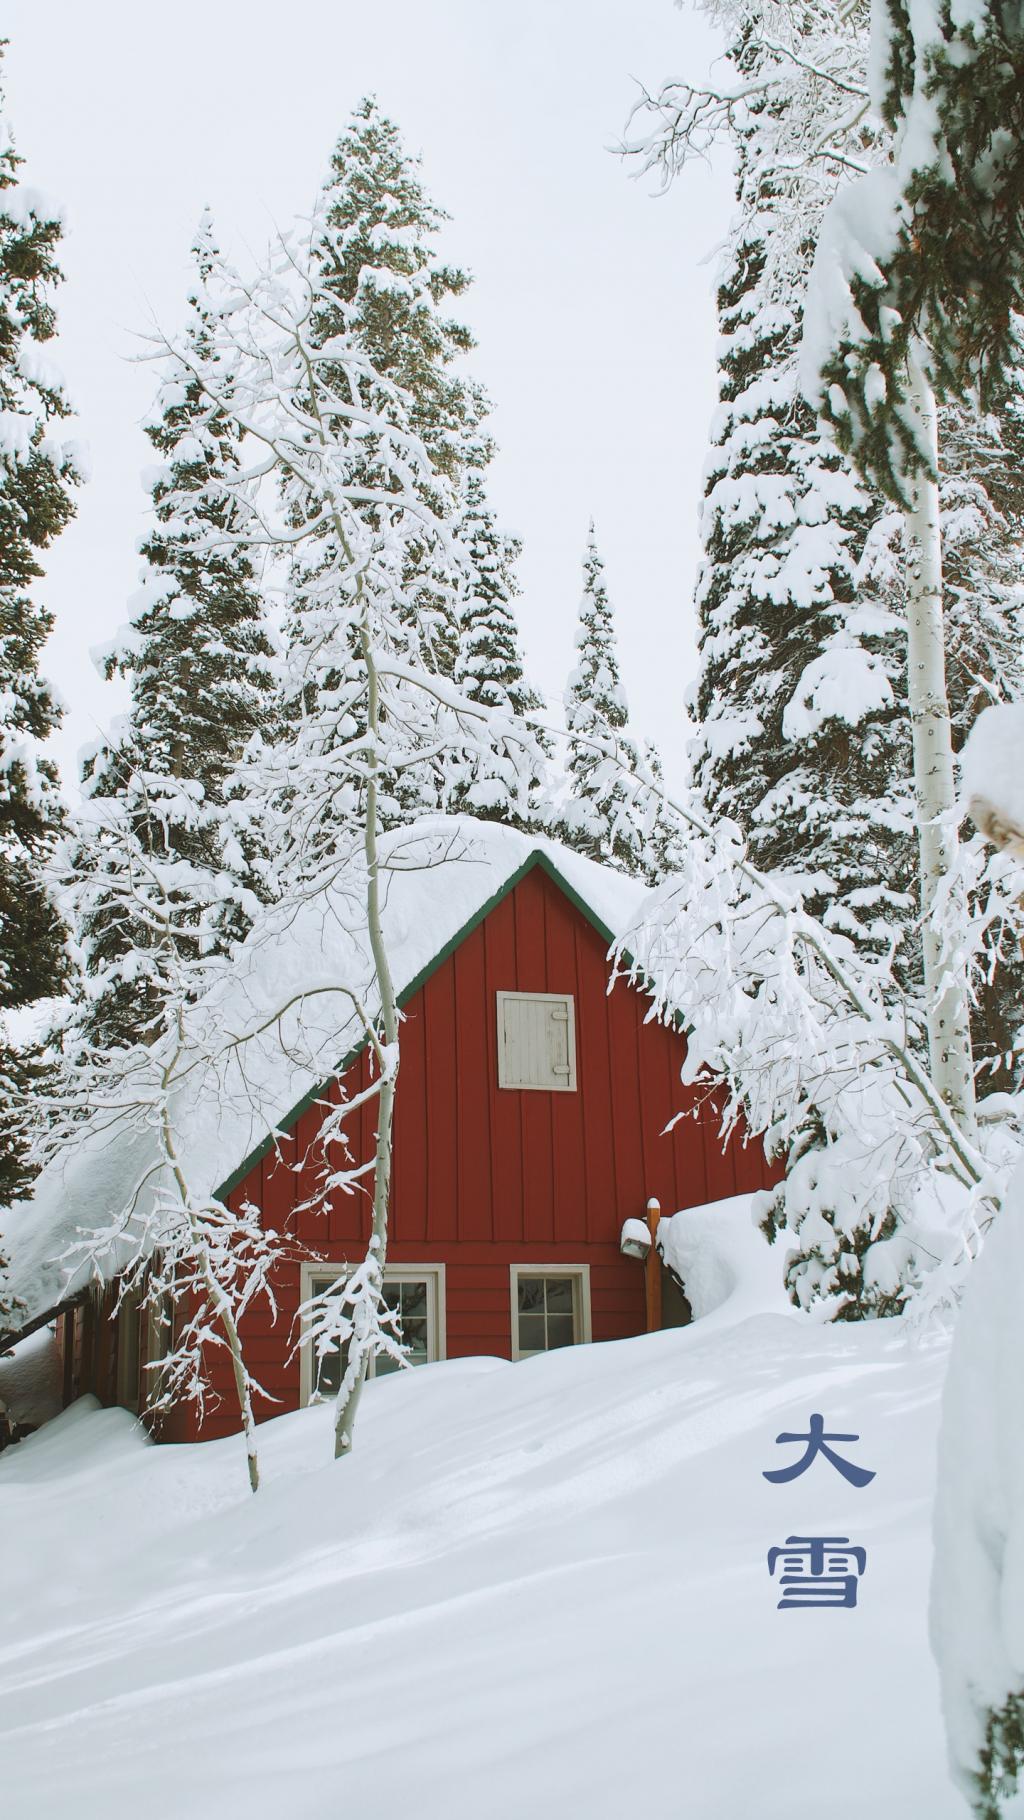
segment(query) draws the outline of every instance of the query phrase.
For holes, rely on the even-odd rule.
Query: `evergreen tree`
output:
[[[313,327],[318,340],[325,340],[343,324],[364,346],[377,374],[398,386],[411,400],[411,428],[420,437],[436,470],[454,483],[467,465],[479,465],[490,451],[479,426],[487,408],[483,393],[452,366],[475,346],[468,328],[444,312],[445,300],[461,296],[471,281],[467,271],[440,263],[435,252],[436,236],[448,217],[429,197],[420,179],[419,160],[405,152],[398,129],[370,95],[361,102],[335,147],[325,190],[325,230],[313,250],[324,291],[341,306],[337,312],[325,302]]]
[[[471,772],[457,779],[449,799],[452,808],[521,828],[536,824],[539,791],[546,766],[546,750],[541,737],[536,738],[533,765],[524,766],[524,747],[500,739],[500,717],[522,718],[543,709],[543,700],[526,681],[513,602],[518,589],[512,569],[521,549],[519,541],[498,532],[479,473],[470,472],[457,533],[470,565],[461,610],[461,632],[453,679],[465,698],[496,712],[485,756],[475,755]]]
[[[59,423],[70,414],[60,380],[41,351],[56,331],[53,292],[62,275],[56,258],[62,230],[59,211],[18,181],[20,164],[0,98],[0,596],[0,1013],[21,1008],[60,990],[67,974],[63,928],[42,880],[62,818],[56,764],[45,755],[45,742],[60,720],[60,708],[39,669],[41,651],[52,625],[52,616],[32,595],[42,571],[38,558],[73,515],[71,487],[80,478],[73,446],[59,435]],[[0,1024],[0,1203],[7,1200],[29,1180],[22,1096],[33,1084],[35,1064],[4,1036]]]
[[[875,182],[889,155],[888,134],[866,116],[867,6],[836,10],[810,0],[797,18],[773,0],[714,7],[730,29],[732,80],[710,90],[673,84],[657,99],[658,129],[640,151],[669,176],[721,138],[736,152],[740,216],[726,252],[719,297],[722,322],[721,388],[703,520],[705,556],[699,589],[701,672],[697,697],[696,772],[707,812],[738,822],[754,861],[770,876],[799,885],[806,907],[876,966],[879,988],[906,1019],[911,1043],[923,1047],[924,1010],[907,671],[901,517],[820,431],[800,392],[799,357],[814,236],[843,169],[869,164]],[[823,1300],[846,1319],[900,1308],[906,1285],[874,1267],[875,1246],[895,1231],[903,1190],[894,1174],[891,1205],[866,1215],[870,1194],[830,1200],[822,1185],[846,1175],[856,1112],[836,1096],[826,1110],[810,1081],[804,1115],[766,1230],[798,1230],[787,1276],[800,1302]],[[978,460],[980,421],[958,411],[942,485],[955,528],[946,610],[958,659],[952,670],[954,720],[962,740],[985,692],[1016,688],[1020,662],[1001,672],[996,654],[1017,644],[1016,607],[1004,583],[1015,560],[1013,524],[988,487],[994,464]],[[1012,1025],[1019,984],[1004,941],[994,975],[979,980],[977,1014],[992,1058]]]
[[[244,805],[231,801],[231,778],[249,739],[270,732],[273,716],[269,642],[253,564],[238,505],[224,490],[225,476],[238,470],[239,432],[225,412],[211,409],[198,375],[207,370],[229,396],[222,355],[213,349],[207,280],[218,253],[205,215],[192,251],[198,269],[180,359],[168,364],[147,433],[162,461],[152,485],[154,525],[141,547],[145,562],[131,628],[107,662],[107,673],[127,675],[131,686],[131,713],[86,763],[83,781],[87,806],[65,856],[79,941],[90,980],[86,1028],[91,1041],[104,1045],[133,1041],[154,1027],[161,1014],[167,967],[177,968],[181,945],[202,952],[222,951],[245,931],[257,883],[258,859],[244,824]]]
[[[597,549],[594,524],[591,519],[583,564],[583,586],[576,639],[578,662],[567,683],[566,704],[568,796],[561,808],[556,827],[559,837],[588,856],[654,881],[666,871],[673,834],[664,806],[657,799],[662,777],[660,763],[651,749],[641,750],[628,731],[628,708],[620,677],[612,610],[604,580],[604,566]]]
[[[467,470],[485,463],[491,448],[480,427],[487,404],[480,390],[456,369],[458,360],[474,346],[468,329],[448,314],[447,303],[466,289],[469,274],[440,262],[434,242],[446,217],[425,192],[417,161],[404,150],[398,129],[371,97],[362,100],[334,149],[312,237],[311,270],[316,303],[309,327],[309,345],[319,350],[342,336],[361,347],[377,382],[394,386],[408,403],[409,428],[428,453],[430,466],[418,471],[417,482],[426,511],[450,513]],[[461,578],[439,576],[433,592],[425,598],[416,573],[426,551],[409,539],[404,558],[417,605],[409,620],[422,662],[442,677],[452,677],[458,652]],[[380,814],[385,827],[412,821],[444,804],[449,786],[441,771],[436,727],[421,725],[422,761],[411,749],[401,771],[380,783]],[[335,555],[329,526],[319,540],[305,540],[289,618],[289,639],[305,640],[298,619],[318,568],[329,575]],[[330,687],[359,697],[360,658],[354,650],[345,669],[331,673]],[[378,438],[366,438],[367,497],[381,481],[377,460]],[[350,405],[351,368],[337,374],[338,391]]]
[[[693,770],[704,814],[736,823],[756,867],[788,888],[797,886],[807,907],[834,935],[877,964],[887,997],[906,996],[912,1033],[919,1018],[916,879],[902,626],[902,578],[891,562],[892,515],[833,444],[824,440],[799,388],[799,357],[814,232],[844,162],[883,156],[879,134],[868,129],[855,99],[863,88],[867,6],[837,12],[812,0],[797,20],[780,0],[741,1],[713,9],[727,27],[729,79],[710,90],[673,83],[657,100],[658,126],[642,153],[671,176],[718,140],[730,145],[736,160],[738,215],[725,249],[719,283],[719,407],[714,421],[701,526],[704,551],[698,587],[700,670],[694,701]],[[848,1139],[841,1098],[823,1105],[811,1081],[788,1155],[788,1170],[764,1225],[769,1236],[787,1226],[801,1236],[786,1267],[789,1292],[802,1304],[821,1301],[843,1319],[895,1311],[901,1304],[899,1285],[872,1283],[871,1247],[895,1229],[896,1208],[879,1208],[877,1194],[829,1199],[822,1185],[842,1178]]]

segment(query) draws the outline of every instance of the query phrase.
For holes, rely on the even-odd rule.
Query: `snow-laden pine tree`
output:
[[[863,160],[873,144],[863,125],[865,3],[843,10],[812,2],[797,19],[783,0],[725,0],[706,9],[727,31],[726,80],[714,90],[672,83],[656,100],[658,124],[642,153],[669,178],[718,142],[729,147],[736,161],[737,212],[724,250],[718,284],[720,403],[713,422],[702,515],[703,559],[697,587],[700,669],[693,705],[693,770],[707,814],[736,821],[759,868],[799,881],[808,907],[826,923],[879,954],[902,947],[915,909],[899,588],[887,574],[878,586],[868,534],[885,510],[835,448],[824,442],[797,385],[802,311],[815,230],[844,159]]]
[[[219,388],[231,395],[212,333],[213,302],[205,290],[218,253],[208,215],[203,216],[192,251],[196,270],[182,346],[188,358],[168,361],[146,431],[161,461],[151,476],[153,523],[140,548],[145,561],[131,622],[107,660],[107,675],[125,674],[131,685],[131,709],[84,765],[83,804],[61,858],[67,901],[87,978],[82,1030],[89,1041],[102,1047],[131,1042],[160,1027],[167,980],[177,972],[180,948],[200,954],[223,951],[244,932],[259,884],[259,857],[245,823],[245,803],[235,800],[231,777],[249,740],[270,734],[274,718],[270,643],[250,546],[234,539],[233,507],[219,486],[220,476],[239,467],[239,433],[225,412],[212,413],[194,372],[212,365]]]
[[[884,167],[889,140],[882,122],[870,120],[866,82],[868,9],[808,5],[797,17],[770,0],[710,7],[730,33],[730,79],[707,89],[672,83],[656,100],[656,132],[638,150],[667,177],[723,139],[736,153],[740,212],[726,252],[719,299],[723,323],[721,385],[704,514],[705,559],[700,584],[702,670],[697,698],[696,768],[706,811],[738,822],[752,857],[770,876],[798,886],[804,903],[830,929],[877,963],[879,988],[914,1040],[924,1020],[910,726],[907,699],[901,526],[888,501],[819,430],[800,393],[799,368],[803,306],[817,230],[844,171]],[[822,1298],[849,1316],[900,1306],[899,1284],[871,1285],[867,1254],[913,1206],[894,1175],[891,1207],[879,1214],[875,1184],[865,1184],[861,1220],[847,1197],[830,1208],[828,1182],[840,1184],[850,1139],[845,1101],[831,1096],[824,1116],[819,1084],[807,1075],[805,1124],[790,1141],[789,1170],[768,1224],[798,1231],[789,1271],[790,1290],[803,1302]],[[987,655],[1015,646],[1018,604],[1003,584],[1015,558],[1016,527],[987,487],[994,464],[976,460],[978,443],[1003,433],[960,413],[943,487],[955,509],[958,584],[946,602],[954,641],[962,655],[953,696],[964,733],[985,689],[1013,693],[1020,680],[1020,661],[1000,674]],[[1019,990],[999,906],[993,899],[973,921],[974,934],[991,918],[978,952],[976,1016],[993,1059],[1012,1025]]]
[[[975,1099],[962,867],[956,832],[952,723],[946,677],[939,418],[935,388],[955,403],[975,393],[986,410],[1006,391],[1020,358],[1024,278],[1024,222],[1020,205],[1024,152],[1020,74],[1024,26],[1019,7],[986,1],[965,10],[928,0],[910,11],[898,0],[881,0],[872,13],[872,101],[893,132],[892,155],[885,165],[844,184],[830,206],[820,233],[805,329],[804,389],[866,478],[892,499],[903,515],[907,587],[908,669],[920,869],[925,1000],[932,1071],[940,1091],[969,1135],[975,1127]]]
[[[46,753],[46,740],[59,722],[61,710],[38,665],[53,619],[34,591],[43,572],[39,558],[73,515],[72,487],[81,476],[73,444],[60,431],[69,409],[60,378],[45,350],[55,331],[54,290],[62,276],[57,259],[62,227],[60,208],[22,181],[5,105],[0,95],[0,1204],[28,1181],[23,1095],[33,1085],[34,1067],[31,1057],[5,1036],[1,1015],[61,991],[66,975],[64,932],[43,878],[62,819],[57,767]]]
[[[640,747],[630,732],[628,706],[620,674],[613,611],[604,579],[604,563],[598,551],[594,523],[591,519],[583,558],[582,589],[575,639],[577,662],[567,681],[565,699],[567,788],[555,812],[557,837],[588,856],[652,881],[665,875],[677,831],[660,796],[662,777],[660,761],[651,746]]]
[[[474,346],[469,330],[450,313],[449,304],[468,287],[469,274],[440,260],[435,243],[446,217],[425,191],[418,160],[407,153],[398,128],[369,96],[360,103],[336,144],[322,192],[310,253],[318,301],[308,332],[311,346],[325,347],[336,337],[355,337],[376,374],[399,387],[410,402],[411,428],[429,452],[431,473],[442,476],[450,490],[443,497],[430,477],[418,475],[425,510],[457,512],[459,488],[467,471],[486,462],[491,448],[481,426],[487,406],[481,390],[461,371],[461,359]],[[440,773],[434,740],[426,729],[422,759],[411,762],[382,789],[381,811],[385,825],[402,824],[438,808],[446,799],[447,781]],[[441,592],[431,606],[419,592],[416,622],[423,662],[450,679],[460,642],[457,597]],[[314,543],[303,539],[302,566],[308,576],[316,562]],[[289,605],[289,637],[297,631],[301,588]],[[330,530],[324,527],[322,559],[327,572],[334,558]],[[419,559],[413,544],[406,553],[411,572]],[[369,472],[373,470],[374,452],[368,448]],[[360,670],[355,654],[348,661]]]
[[[513,568],[521,549],[519,541],[499,531],[479,472],[469,473],[457,530],[467,564],[464,594],[460,604],[460,637],[454,672],[455,683],[465,698],[509,717],[523,719],[542,710],[543,701],[526,680],[514,604],[518,590]],[[533,765],[524,769],[522,743],[510,746],[504,741],[475,756],[471,773],[453,779],[448,800],[451,808],[522,829],[536,824],[547,760],[544,744],[538,735]]]

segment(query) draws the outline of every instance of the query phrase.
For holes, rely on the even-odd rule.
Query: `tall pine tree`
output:
[[[613,614],[591,519],[583,562],[583,584],[576,637],[578,661],[568,680],[565,699],[568,795],[557,816],[556,831],[563,840],[588,856],[654,882],[666,872],[675,831],[658,794],[661,784],[661,768],[656,754],[649,748],[642,752],[629,731],[628,707],[620,676]]]
[[[60,720],[60,709],[38,666],[53,617],[33,594],[43,570],[38,559],[73,515],[71,487],[80,478],[73,446],[61,438],[59,425],[70,413],[60,380],[41,350],[55,333],[54,288],[62,277],[57,255],[62,230],[59,212],[34,189],[23,188],[5,107],[0,97],[0,591],[0,1012],[18,1009],[60,991],[67,972],[63,929],[42,880],[62,819],[56,765],[45,753],[45,742]],[[29,1178],[21,1097],[34,1079],[34,1062],[6,1039],[0,1023],[0,1203],[22,1189]]]
[[[66,855],[78,937],[90,982],[85,1025],[90,1041],[106,1046],[143,1037],[160,1019],[165,968],[176,965],[176,949],[216,952],[244,932],[258,882],[258,861],[229,797],[232,773],[247,742],[273,728],[271,648],[253,564],[236,503],[224,490],[225,475],[238,469],[239,430],[225,413],[213,409],[192,371],[212,366],[214,383],[225,388],[222,358],[214,354],[206,282],[218,253],[205,215],[192,250],[197,269],[180,361],[168,363],[147,433],[162,461],[152,483],[154,525],[142,545],[145,566],[129,632],[108,660],[108,676],[120,671],[131,684],[131,712],[85,766],[85,808]]]
[[[741,0],[712,9],[730,32],[731,79],[710,89],[673,84],[654,103],[660,121],[642,152],[669,177],[720,139],[736,154],[740,215],[726,250],[719,293],[721,406],[716,416],[703,521],[705,556],[699,587],[701,671],[696,700],[696,771],[706,809],[738,822],[754,861],[769,874],[800,885],[808,909],[877,964],[880,989],[907,1019],[912,1040],[923,1050],[924,1016],[900,518],[820,430],[801,395],[798,372],[805,297],[817,227],[845,169],[883,166],[890,150],[885,128],[866,111],[867,4],[844,10],[809,0],[798,18],[776,0]],[[943,494],[952,516],[946,608],[955,730],[961,740],[987,694],[1019,687],[1020,662],[1000,663],[1019,644],[1016,606],[1005,580],[1015,561],[1012,511],[990,486],[1000,429],[958,409],[951,424]],[[800,1301],[826,1300],[847,1319],[900,1306],[901,1286],[870,1281],[869,1251],[892,1227],[895,1212],[853,1228],[830,1207],[820,1185],[841,1156],[845,1133],[815,1111],[811,1094],[803,1137],[794,1148],[772,1218],[802,1232],[788,1272],[791,1291]],[[990,979],[979,980],[977,1017],[993,1062],[1015,1021],[1019,984],[1004,940]]]
[[[485,463],[492,448],[481,427],[487,404],[481,390],[459,370],[459,361],[474,345],[470,331],[449,313],[448,304],[466,290],[470,275],[439,260],[435,242],[446,217],[425,191],[417,159],[408,154],[395,124],[370,96],[359,104],[332,154],[311,249],[316,308],[310,328],[311,344],[325,348],[335,336],[354,336],[377,376],[397,387],[409,402],[410,428],[421,440],[433,469],[450,487],[444,502],[437,486],[422,476],[418,482],[428,511],[449,510],[468,471]],[[412,756],[399,775],[381,786],[383,825],[407,822],[444,804],[448,787],[436,757],[438,742],[426,728],[422,742],[426,750],[422,764]],[[425,666],[450,679],[458,654],[460,581],[434,591],[432,610],[417,588],[416,632]],[[327,573],[333,560],[330,533],[325,531],[319,560],[314,545],[305,544],[297,599],[308,598],[310,579],[320,559]],[[367,443],[368,493],[377,482],[375,449]],[[411,584],[421,552],[411,544],[405,556]],[[292,636],[303,637],[291,614]],[[340,672],[331,686],[344,686]]]
[[[471,471],[465,490],[465,501],[457,532],[470,564],[460,616],[460,638],[453,679],[464,697],[512,719],[525,717],[543,708],[542,699],[526,681],[513,603],[518,590],[513,567],[522,547],[518,540],[499,533],[479,474]],[[498,736],[483,756],[475,754],[470,768],[458,778],[449,799],[450,807],[521,829],[536,824],[541,787],[547,761],[542,738],[536,737],[532,766],[521,743],[510,746]]]

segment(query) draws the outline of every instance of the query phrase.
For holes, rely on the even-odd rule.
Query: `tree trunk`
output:
[[[367,926],[380,996],[381,1033],[389,1062],[380,1087],[376,1144],[372,1232],[368,1251],[374,1257],[379,1297],[387,1251],[394,1101],[398,1069],[398,1006],[381,924],[378,855],[378,742],[380,726],[378,678],[368,627],[364,617],[360,635],[361,650],[367,670],[367,704],[368,758],[364,847],[367,866]],[[354,1425],[369,1360],[365,1353],[345,1399],[339,1398],[335,1422],[335,1459],[351,1451]]]
[[[975,1103],[967,973],[964,955],[965,910],[958,872],[958,841],[950,715],[946,688],[940,508],[937,481],[922,471],[915,482],[915,502],[904,518],[907,581],[908,689],[913,741],[913,768],[918,830],[924,984],[931,1073],[935,1088],[969,1141],[975,1134]],[[922,448],[927,452],[934,475],[938,472],[937,414],[933,389],[916,355],[911,353],[909,397],[917,417]]]

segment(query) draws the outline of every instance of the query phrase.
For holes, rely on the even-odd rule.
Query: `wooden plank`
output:
[[[490,1157],[490,1102],[485,1003],[486,987],[486,956],[482,932],[478,929],[464,943],[452,958],[455,1007],[455,1076],[453,1084],[457,1138],[457,1236],[460,1241],[470,1238],[487,1241],[493,1234]]]
[[[496,1242],[521,1240],[524,1232],[524,1199],[522,1111],[523,1094],[498,1088],[497,1068],[497,990],[514,990],[519,977],[516,955],[515,891],[498,905],[481,927],[485,957],[484,1007],[486,1028],[489,1107],[488,1157],[490,1173],[491,1235]]]

